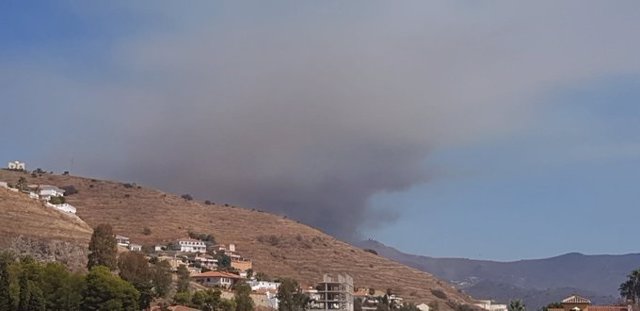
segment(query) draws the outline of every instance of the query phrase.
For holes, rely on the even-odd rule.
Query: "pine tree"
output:
[[[12,298],[10,294],[10,280],[9,267],[13,262],[13,258],[7,253],[0,253],[0,311],[11,311],[13,308],[13,302]]]
[[[100,265],[108,267],[113,272],[117,266],[117,243],[114,236],[112,228],[109,224],[100,224],[94,229],[89,246],[89,252],[87,268],[90,270],[95,266],[99,266]]]
[[[236,311],[254,311],[254,304],[252,299],[250,296],[251,292],[251,288],[248,284],[244,283],[240,283],[235,286],[234,291],[234,296],[236,303]]]

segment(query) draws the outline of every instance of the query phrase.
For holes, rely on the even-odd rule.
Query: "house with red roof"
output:
[[[590,300],[586,298],[577,295],[573,295],[562,300],[562,308],[549,308],[548,311],[633,311],[631,305],[607,305],[609,306],[592,305]]]

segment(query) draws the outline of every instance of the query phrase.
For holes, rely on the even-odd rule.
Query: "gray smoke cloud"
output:
[[[209,7],[124,8],[142,19],[153,17],[152,30],[120,38],[112,44],[100,79],[82,69],[70,73],[48,68],[10,67],[12,90],[28,102],[56,100],[75,123],[64,127],[74,134],[64,136],[64,148],[49,148],[41,161],[55,165],[73,156],[79,172],[141,182],[204,199],[277,212],[315,226],[346,239],[355,238],[362,226],[384,225],[401,211],[394,208],[374,212],[368,202],[374,194],[403,190],[430,180],[432,167],[425,164],[431,150],[501,137],[532,126],[543,106],[535,104],[537,95],[555,88],[606,75],[638,70],[638,44],[633,34],[623,31],[638,19],[638,10],[592,6],[576,15],[572,3],[485,7],[479,4],[390,4],[368,2],[341,2],[238,5],[226,3]],[[84,15],[101,14],[85,7],[75,8]],[[35,82],[40,91],[33,95],[25,85]]]

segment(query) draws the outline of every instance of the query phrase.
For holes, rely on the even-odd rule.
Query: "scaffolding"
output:
[[[318,311],[322,310],[327,311],[354,311],[354,305],[353,295],[354,289],[352,277],[346,274],[344,275],[339,274],[334,278],[326,274],[323,277],[323,281],[317,284],[315,288],[315,292],[311,297],[307,310],[311,310]]]

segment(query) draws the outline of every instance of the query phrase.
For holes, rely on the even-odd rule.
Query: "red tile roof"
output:
[[[593,305],[588,307],[588,311],[632,311],[626,306],[601,306]]]

